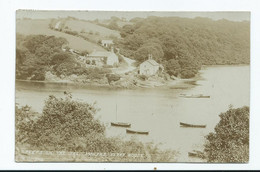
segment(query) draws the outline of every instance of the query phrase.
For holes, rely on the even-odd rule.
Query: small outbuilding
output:
[[[114,45],[113,40],[102,40],[101,43],[103,47],[109,47],[113,45],[113,43]]]

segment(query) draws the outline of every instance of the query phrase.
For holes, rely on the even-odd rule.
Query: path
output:
[[[127,66],[117,68],[112,71],[116,72],[114,73],[121,74],[132,71],[136,69],[137,68],[133,65],[136,61],[126,57],[122,55],[122,56],[127,64]]]

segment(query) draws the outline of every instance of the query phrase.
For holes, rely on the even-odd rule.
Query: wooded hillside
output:
[[[206,65],[221,64],[249,64],[250,60],[250,22],[246,21],[242,22],[234,22],[226,20],[213,21],[213,20],[206,18],[197,18],[193,19],[174,17],[149,17],[145,19],[138,18],[138,20],[132,19],[133,25],[126,25],[122,28],[121,35],[124,38],[116,42],[122,54],[142,62],[146,60],[149,53],[153,55],[154,59],[163,64],[169,74],[177,76],[177,75],[181,75],[181,77],[188,78],[195,75],[202,64]]]

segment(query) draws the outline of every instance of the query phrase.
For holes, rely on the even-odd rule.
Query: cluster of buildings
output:
[[[81,56],[78,58],[88,65],[92,65],[99,66],[101,67],[106,65],[116,67],[114,66],[118,66],[119,62],[119,60],[118,56],[114,51],[113,45],[113,41],[111,40],[102,40],[101,43],[103,47],[110,47],[111,50],[109,51],[97,51],[95,50],[91,53],[85,56]],[[153,59],[151,54],[149,54],[147,60],[140,64],[138,72],[138,74],[143,75],[150,76],[158,74],[158,73],[163,71],[163,66],[155,61]]]
[[[119,60],[117,55],[114,52],[113,48],[111,48],[111,51],[94,51],[86,56],[85,59],[85,63],[87,64],[101,66],[107,65],[112,66],[117,66],[119,64]]]

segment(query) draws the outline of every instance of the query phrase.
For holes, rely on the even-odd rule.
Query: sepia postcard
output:
[[[15,162],[189,162],[212,163],[249,163],[250,62],[250,12],[235,11],[231,12],[198,12],[152,11],[60,11],[16,10],[16,65],[15,88]]]

